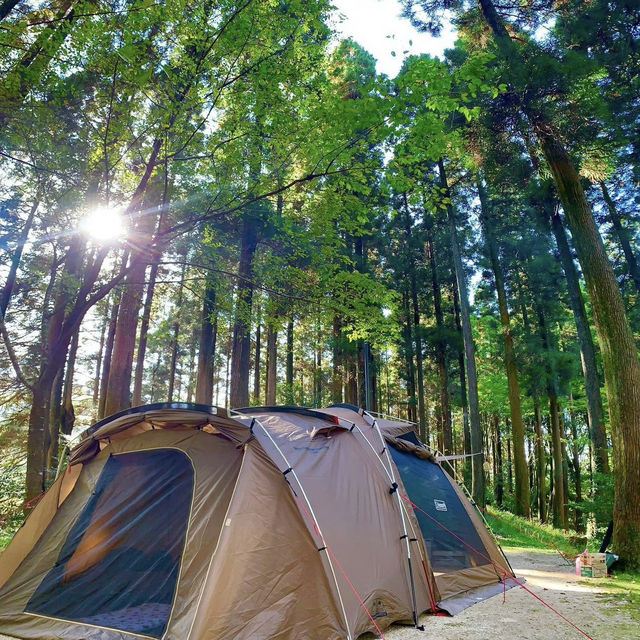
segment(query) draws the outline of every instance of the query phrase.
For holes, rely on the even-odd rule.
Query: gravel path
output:
[[[499,640],[507,639],[522,640],[579,640],[585,637],[519,586],[507,591],[505,604],[501,594],[473,606],[454,617],[423,616],[420,621],[425,627],[425,633],[411,627],[393,626],[383,633],[387,640],[426,640],[431,637],[440,640]],[[576,576],[573,567],[568,566],[558,554],[523,550],[506,552],[517,577],[525,577],[528,587],[595,640],[640,640],[640,625],[602,588],[598,588],[598,579],[587,579]],[[375,636],[368,634],[361,639],[372,640]]]

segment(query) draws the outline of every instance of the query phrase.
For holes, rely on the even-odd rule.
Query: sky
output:
[[[377,59],[377,72],[386,74],[392,78],[396,76],[402,65],[404,58],[409,55],[426,53],[436,56],[441,56],[444,50],[453,46],[455,39],[455,34],[452,30],[444,28],[441,38],[434,38],[426,34],[420,33],[412,27],[409,21],[400,17],[401,7],[397,0],[333,0],[336,10],[334,15],[335,29],[345,38],[350,37],[362,46]]]

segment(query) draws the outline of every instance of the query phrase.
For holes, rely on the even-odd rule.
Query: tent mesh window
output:
[[[92,495],[67,537],[54,567],[47,573],[27,605],[26,611],[30,613],[158,638],[165,632],[173,603],[191,507],[194,479],[193,467],[185,454],[177,450],[160,449],[112,455],[105,464]]]
[[[416,509],[416,514],[424,539],[434,573],[449,573],[473,567],[489,564],[488,553],[458,495],[440,466],[428,460],[421,459],[412,454],[390,447],[393,459],[399,471],[409,497],[418,507],[426,512],[428,516]]]

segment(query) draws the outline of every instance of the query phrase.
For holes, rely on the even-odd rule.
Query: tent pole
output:
[[[403,531],[403,535],[406,545],[408,567],[409,571],[410,587],[412,597],[414,624],[418,629],[418,616],[414,577],[412,564],[410,542],[408,534],[402,502],[398,490],[398,484],[386,441],[384,439],[377,420],[366,411],[363,415],[374,421],[372,427],[375,428],[383,446],[383,450],[379,455],[385,454],[388,467],[388,473],[391,479],[392,485],[391,492],[395,494],[400,512]],[[381,465],[385,466],[381,459]]]
[[[261,428],[271,443],[279,453],[287,468],[291,473],[295,480],[305,501],[314,523],[315,528],[322,542],[323,547],[328,548],[323,534],[312,506],[296,472],[289,462],[286,456],[272,436],[260,421],[254,417],[251,423],[261,427]],[[349,628],[348,620],[344,604],[331,558],[328,552],[326,556],[331,572],[336,589],[347,633],[347,640],[353,640]]]

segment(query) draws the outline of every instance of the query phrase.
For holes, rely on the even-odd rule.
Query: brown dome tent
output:
[[[453,613],[504,588],[500,581],[513,573],[469,501],[426,449],[420,445],[410,424],[382,419],[343,404],[319,411],[293,407],[252,408],[230,413],[208,406],[178,403],[141,406],[112,416],[91,427],[71,454],[68,468],[41,500],[0,558],[0,638],[43,640],[126,640],[147,638],[173,640],[313,640],[354,639],[368,631],[376,632],[395,622],[416,623],[421,612],[442,610]]]

